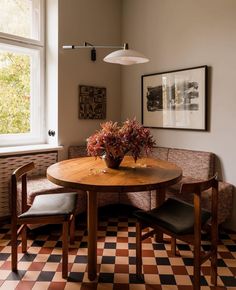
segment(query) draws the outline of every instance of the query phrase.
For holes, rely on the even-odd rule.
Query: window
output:
[[[19,145],[45,143],[44,98],[44,49],[44,0],[0,0],[0,96],[0,142],[1,146]]]

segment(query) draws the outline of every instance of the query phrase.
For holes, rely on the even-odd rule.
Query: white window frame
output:
[[[7,134],[0,134],[0,146],[14,146],[21,145],[42,144],[46,144],[46,135],[45,131],[46,125],[45,118],[46,114],[45,109],[45,44],[45,29],[46,25],[45,20],[45,0],[40,0],[40,17],[39,40],[32,39],[0,32],[0,44],[4,47],[9,47],[9,50],[23,52],[27,52],[31,55],[36,54],[40,57],[36,57],[32,59],[38,59],[39,63],[38,64],[34,63],[33,67],[30,68],[34,70],[32,81],[30,85],[34,84],[31,90],[33,96],[30,103],[31,109],[30,120],[31,130],[29,133]],[[36,67],[39,69],[35,70],[35,68]]]

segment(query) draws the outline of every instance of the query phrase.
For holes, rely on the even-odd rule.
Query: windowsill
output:
[[[6,156],[26,153],[45,152],[64,149],[63,148],[63,146],[59,145],[43,144],[40,144],[36,145],[19,146],[11,147],[0,147],[0,157],[2,156]]]

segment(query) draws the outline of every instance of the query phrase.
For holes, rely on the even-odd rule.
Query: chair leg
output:
[[[22,241],[22,253],[26,253],[27,251],[27,227],[25,224],[21,231]]]
[[[200,245],[197,245],[197,247],[195,243],[194,248],[194,274],[193,289],[196,290],[200,290],[200,284],[201,268],[200,257],[201,253],[200,250]]]
[[[136,224],[136,275],[139,277],[141,277],[142,273],[142,241],[141,237],[142,233],[142,228],[140,223],[138,221]]]
[[[211,238],[212,250],[211,265],[211,283],[216,286],[217,284],[217,252],[218,234],[218,229],[217,225],[212,225]]]
[[[217,208],[218,202],[218,195],[217,193],[218,189],[218,185],[217,183],[217,187],[214,188],[212,192],[212,217],[211,236],[211,245],[212,249],[211,266],[211,283],[216,286],[217,284],[217,255],[218,235],[218,206]]]
[[[65,280],[68,276],[68,235],[69,225],[68,221],[64,222],[63,222],[62,239],[62,276]]]
[[[11,228],[11,267],[12,271],[17,271],[17,255],[18,257],[17,249],[18,251],[17,246],[18,246],[17,243],[17,225],[14,223],[12,223]]]
[[[200,286],[201,268],[201,198],[198,194],[194,194],[194,219],[195,217],[194,226],[194,275],[193,286],[193,290],[200,290]]]
[[[217,286],[217,255],[213,254],[215,256],[212,256],[211,261],[211,283],[215,286]]]
[[[176,256],[176,238],[172,237],[171,238],[171,254],[175,256]]]
[[[69,232],[70,230],[69,236],[70,234],[70,244],[74,244],[75,240],[75,218],[73,215],[70,223],[70,228]]]

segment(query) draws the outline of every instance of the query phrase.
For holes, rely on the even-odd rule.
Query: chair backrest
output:
[[[31,162],[19,167],[15,170],[13,172],[11,176],[11,202],[12,218],[16,218],[17,216],[17,199],[18,193],[17,195],[18,181],[22,180],[21,181],[21,202],[22,212],[25,212],[27,209],[27,173],[34,169],[34,162]]]
[[[218,185],[217,174],[214,175],[214,176],[207,180],[190,183],[184,183],[182,184],[180,189],[180,193],[187,194],[194,193],[200,195],[201,195],[202,192],[210,188],[211,188],[214,190],[218,191]]]
[[[191,183],[183,183],[180,189],[180,193],[187,194],[195,193],[194,194],[194,201],[195,223],[195,228],[197,227],[199,232],[200,230],[200,225],[199,223],[201,214],[201,198],[202,192],[208,189],[212,188],[211,210],[211,221],[212,225],[217,225],[218,223],[218,185],[217,174],[216,174],[208,180]]]

